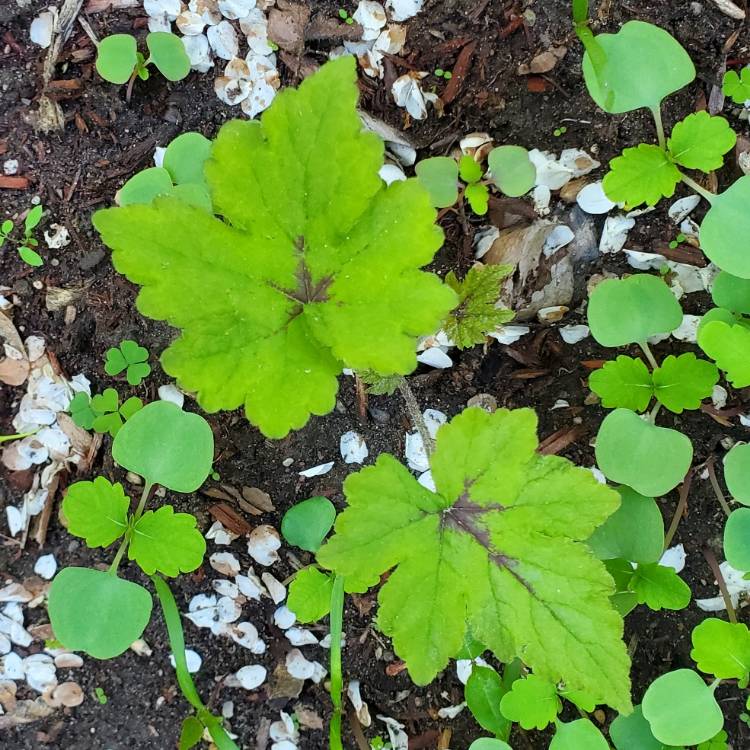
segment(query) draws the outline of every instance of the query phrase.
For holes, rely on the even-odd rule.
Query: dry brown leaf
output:
[[[242,491],[243,498],[260,512],[271,512],[275,510],[273,503],[269,494],[259,488],[243,486]]]
[[[219,521],[226,529],[238,535],[243,536],[250,533],[252,528],[248,522],[238,514],[235,510],[225,503],[219,503],[209,507],[209,512],[215,520]]]

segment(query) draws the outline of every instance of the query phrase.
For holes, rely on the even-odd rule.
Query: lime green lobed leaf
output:
[[[176,513],[171,505],[159,507],[156,511],[148,511],[135,523],[128,551],[129,560],[135,560],[145,573],[152,575],[157,571],[171,577],[175,577],[181,573],[191,572],[201,565],[206,549],[205,539],[196,527],[196,517],[187,513]]]
[[[656,276],[645,274],[638,274],[622,279],[608,279],[598,284],[590,294],[588,309],[588,319],[592,335],[599,344],[609,347],[616,347],[634,343],[645,342],[653,335],[671,332],[682,323],[683,314],[679,303],[663,280]]]
[[[621,497],[621,506],[603,524],[597,528],[587,542],[597,557],[602,560],[624,559],[631,562],[644,563],[656,563],[661,557],[664,545],[664,523],[660,509],[652,497],[644,497],[626,485],[616,488]]]
[[[727,380],[736,388],[743,388],[750,385],[750,330],[742,325],[731,325],[719,320],[712,320],[699,328],[697,340],[700,347],[709,357],[715,361],[720,370],[726,373]]]
[[[97,49],[96,69],[100,76],[111,83],[120,84],[126,83],[132,75],[137,62],[137,46],[136,39],[130,34],[115,34],[102,39]]]
[[[181,39],[177,36],[169,32],[150,32],[146,38],[146,43],[150,53],[150,60],[159,70],[168,81],[177,81],[186,77],[190,71],[191,63]]]
[[[690,169],[696,169],[706,172],[722,168],[723,163],[723,155],[732,149],[736,142],[736,135],[725,118],[718,116],[711,116],[706,110],[690,114],[674,126],[671,136],[668,140],[669,153],[676,163]]]
[[[713,691],[696,672],[688,669],[680,669],[663,675],[655,680],[646,691],[642,704],[643,715],[647,720],[656,739],[668,745],[695,745],[708,740],[715,736],[722,728],[724,721],[721,709],[715,699]]]
[[[492,149],[488,156],[488,165],[492,181],[501,192],[510,197],[520,197],[530,191],[534,186],[536,179],[536,169],[529,157],[528,151],[523,147],[511,145],[504,145]]]
[[[508,736],[511,728],[511,719],[505,716],[501,710],[501,700],[508,690],[500,676],[494,669],[484,666],[474,665],[470,676],[465,686],[464,696],[467,706],[476,720],[482,728],[498,736]]]
[[[651,374],[642,359],[620,355],[614,360],[606,362],[602,368],[593,372],[589,378],[589,388],[601,398],[602,405],[607,408],[625,408],[637,411],[644,411],[650,402],[653,394],[653,386]]]
[[[459,164],[459,175],[462,181],[469,184],[478,182],[482,177],[484,173],[482,166],[471,156],[467,155],[461,157]]]
[[[416,163],[415,172],[420,182],[429,193],[432,205],[438,208],[444,208],[454,205],[458,198],[458,185],[459,167],[455,160],[449,157],[432,157]]]
[[[654,611],[658,611],[662,609],[681,610],[688,606],[691,598],[691,591],[689,587],[677,574],[673,568],[655,563],[641,564],[637,568],[630,582],[630,588],[636,595],[639,604],[645,604]]]
[[[718,369],[713,363],[699,359],[691,352],[676,356],[670,354],[652,374],[656,399],[672,412],[679,414],[686,409],[698,409],[703,399],[710,397],[719,379]]]
[[[746,243],[750,233],[750,213],[746,210],[750,202],[750,175],[745,175],[736,180],[728,189],[712,198],[711,207],[704,218],[700,228],[699,237],[701,248],[707,257],[723,270],[735,276],[745,279],[750,279],[750,254],[747,250]]]
[[[598,466],[608,479],[631,487],[644,496],[656,497],[667,493],[681,482],[691,465],[693,453],[692,445],[688,437],[678,431],[653,425],[630,410],[617,409],[606,416],[601,425],[597,437],[595,451]]]
[[[479,183],[467,185],[464,195],[474,213],[481,216],[485,215],[488,211],[489,191],[487,186]]]
[[[735,444],[724,457],[724,476],[727,487],[733,498],[744,505],[750,505],[750,444]]]
[[[501,712],[508,719],[519,724],[524,730],[537,729],[543,729],[556,720],[558,712],[563,708],[557,694],[557,689],[554,684],[531,673],[524,679],[515,680],[511,689],[502,699],[500,703]]]
[[[626,148],[621,155],[610,161],[610,170],[605,176],[602,184],[606,196],[615,203],[624,203],[628,209],[644,203],[648,206],[655,206],[662,198],[674,195],[676,185],[681,181],[681,175],[665,150],[656,145],[642,143],[636,147]]]
[[[734,103],[743,105],[746,101],[750,100],[750,67],[744,67],[739,74],[733,70],[727,71],[724,76],[723,83],[723,93],[731,98]]]
[[[691,638],[693,645],[691,656],[700,671],[710,674],[719,679],[738,679],[744,687],[750,678],[750,632],[744,623],[732,623],[716,618],[708,618],[693,629]]]
[[[87,568],[73,567],[61,570],[53,581],[49,592],[48,611],[55,638],[71,651],[82,651],[98,659],[109,659],[124,653],[134,641],[140,638],[150,618],[152,606],[151,596],[147,590],[138,584],[119,578],[115,574]]]
[[[183,329],[180,337],[162,354],[162,366],[187,390],[197,393],[200,405],[209,412],[245,406],[246,416],[268,436],[281,437],[305,424],[311,414],[325,414],[334,407],[338,375],[344,367],[387,374],[411,372],[416,365],[415,337],[433,331],[455,303],[455,296],[436,276],[417,270],[431,261],[443,238],[426,190],[414,179],[385,187],[378,175],[384,147],[376,136],[364,132],[356,110],[357,92],[354,60],[348,57],[332,61],[296,89],[285,89],[258,122],[234,121],[223,126],[204,169],[214,204],[223,221],[174,199],[158,197],[153,204],[98,211],[93,221],[112,250],[115,267],[142,288],[137,303],[141,313]]]
[[[608,743],[598,728],[588,719],[579,719],[569,723],[562,722],[558,724],[556,733],[549,746],[549,750],[609,750]]]
[[[316,622],[329,613],[330,609],[330,602],[333,585],[333,577],[313,567],[307,567],[297,572],[289,587],[289,594],[287,605],[295,614],[298,620],[303,623]]]
[[[714,736],[714,737],[699,744],[696,750],[728,750],[729,747],[728,742],[728,735],[726,731],[722,730]]]
[[[485,341],[488,333],[493,331],[499,326],[513,319],[514,315],[513,311],[497,306],[500,295],[501,282],[513,271],[512,265],[484,265],[478,264],[471,267],[465,279],[459,281],[452,270],[446,275],[445,282],[458,295],[458,304],[451,312],[443,325],[446,334],[459,348],[464,349]]]
[[[384,633],[392,637],[396,653],[405,660],[414,682],[425,685],[460,651],[467,629],[506,663],[519,656],[539,677],[555,683],[563,679],[568,689],[585,691],[601,702],[630,709],[627,653],[621,640],[623,622],[607,601],[613,591],[611,577],[582,542],[619,506],[617,494],[562,458],[537,455],[536,418],[532,410],[500,410],[493,415],[471,407],[440,429],[431,464],[437,493],[424,489],[394,457],[381,455],[375,465],[350,476],[343,486],[349,505],[337,518],[334,535],[319,551],[318,560],[322,566],[375,585],[386,570],[394,569],[380,592],[378,623]]]
[[[620,114],[644,107],[655,109],[665,97],[687,85],[695,78],[695,68],[687,52],[668,32],[654,25],[639,21],[629,21],[615,34],[601,34],[594,37],[604,54],[595,72],[588,50],[583,59],[583,73],[588,90],[595,102],[608,113]],[[654,76],[654,70],[658,70],[660,74]]]
[[[63,502],[63,513],[68,522],[68,531],[72,534],[85,539],[88,547],[107,547],[124,534],[127,529],[130,500],[119,483],[113,484],[103,477],[98,477],[91,481],[77,482],[69,487]]]
[[[734,568],[741,571],[750,571],[750,508],[740,508],[733,511],[727,520],[724,528],[723,541],[724,551],[727,562]]]

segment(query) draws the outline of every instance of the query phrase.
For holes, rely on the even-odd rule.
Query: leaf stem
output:
[[[649,364],[652,368],[654,370],[658,369],[659,365],[650,349],[649,344],[645,341],[638,344],[642,350]]]
[[[715,457],[713,456],[705,463],[708,473],[710,482],[716,497],[726,516],[729,517],[732,512],[723,493],[718,481],[714,467]]]
[[[720,590],[731,623],[737,623],[737,616],[734,606],[719,565],[712,550],[708,548],[703,548],[703,554],[715,578]]]
[[[108,571],[111,574],[116,574],[119,565],[132,537],[132,530],[135,524],[142,516],[150,492],[153,487],[153,483],[146,482],[140,498],[138,506],[124,535],[116,554]]]
[[[151,490],[154,485],[150,482],[146,482],[140,498],[139,503],[135,512],[133,518],[134,524],[140,519],[142,515]]]
[[[716,197],[715,194],[708,191],[687,175],[680,173],[682,182],[689,186],[694,191],[710,203],[713,203]]]
[[[659,145],[662,149],[666,149],[666,141],[664,128],[662,118],[660,104],[650,109],[656,125],[657,135]]]
[[[677,506],[665,538],[664,545],[664,550],[668,549],[675,535],[680,522],[687,506],[688,499],[694,473],[692,469],[688,471],[680,488],[679,499]]]
[[[406,408],[412,423],[421,437],[428,459],[430,458],[435,449],[435,445],[434,441],[430,435],[420,409],[419,405],[413,392],[406,379],[402,377],[399,383],[398,388],[404,399]]]
[[[178,684],[183,695],[195,710],[198,718],[208,730],[214,742],[219,750],[239,750],[238,746],[233,742],[224,729],[220,719],[212,714],[203,703],[193,681],[187,666],[184,636],[179,613],[174,596],[166,582],[160,576],[154,575],[150,577],[154,585],[161,607],[175,664],[175,670]]]
[[[342,705],[343,680],[342,671],[341,640],[343,629],[344,590],[344,579],[343,575],[335,574],[331,595],[330,622],[330,671],[331,675],[330,686],[331,699],[334,709],[329,726],[329,750],[343,750],[341,735]]]
[[[656,418],[662,406],[661,402],[657,401],[649,414],[648,419],[651,424],[655,424]]]

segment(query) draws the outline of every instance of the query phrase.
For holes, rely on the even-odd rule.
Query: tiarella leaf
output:
[[[743,388],[750,385],[750,330],[741,325],[730,325],[721,321],[714,320],[700,327],[698,334],[698,343],[700,347],[717,365],[726,375],[727,380],[736,388]]]
[[[695,661],[699,670],[720,679],[737,679],[746,686],[750,675],[750,632],[744,623],[731,623],[715,618],[708,618],[693,629],[691,658]]]
[[[663,609],[680,610],[688,606],[691,598],[691,591],[689,587],[677,574],[673,568],[654,563],[639,564],[630,583],[630,588],[637,595],[639,604],[645,604],[651,609],[655,611]]]
[[[191,572],[201,565],[206,549],[206,543],[201,533],[196,527],[196,520],[193,515],[186,513],[175,513],[172,506],[166,505],[154,511],[146,511],[134,526],[132,539],[128,548],[129,559],[135,560],[145,573],[152,575],[157,571],[171,577],[175,577],[181,573]]]
[[[555,685],[532,674],[524,679],[515,680],[510,691],[503,696],[500,705],[501,712],[508,719],[519,724],[524,730],[537,729],[541,730],[555,721],[562,706],[557,694],[557,689]]]
[[[84,538],[88,547],[106,547],[124,534],[127,528],[128,520],[129,499],[119,483],[113,485],[103,477],[98,477],[91,481],[77,482],[68,488],[63,504],[63,513],[68,523],[68,531],[73,535]]]
[[[672,412],[679,414],[685,409],[698,409],[703,399],[710,397],[719,378],[718,370],[713,363],[697,359],[694,353],[690,352],[677,356],[669,355],[652,374],[656,399]]]
[[[414,179],[385,187],[378,175],[384,146],[373,134],[363,132],[356,106],[355,66],[352,57],[330,61],[296,90],[286,88],[257,122],[232,121],[223,127],[204,168],[214,203],[224,222],[172,198],[157,198],[153,204],[99,211],[93,221],[113,252],[114,265],[142,288],[137,302],[140,312],[183,329],[181,337],[162,354],[162,365],[186,390],[194,392],[207,412],[244,406],[248,416],[267,436],[280,437],[305,424],[311,414],[326,414],[336,404],[337,376],[344,367],[405,375],[416,367],[415,337],[432,332],[455,303],[454,294],[435,276],[417,270],[430,261],[443,240],[425,189]]]
[[[723,164],[723,155],[735,147],[736,135],[725,118],[711,115],[704,110],[691,114],[674,126],[671,136],[668,140],[668,149],[673,160],[684,167],[709,172],[720,168]]]
[[[317,622],[330,612],[330,602],[333,585],[333,578],[314,567],[307,567],[297,572],[289,587],[289,594],[287,605],[295,614],[297,619],[303,623]]]
[[[350,506],[337,518],[334,536],[318,551],[319,563],[345,576],[354,575],[375,585],[383,571],[394,569],[380,591],[379,626],[393,640],[395,652],[406,661],[411,676],[419,685],[429,682],[461,648],[467,628],[505,663],[518,656],[540,677],[554,683],[562,679],[569,689],[588,692],[601,702],[629,707],[628,660],[621,638],[623,622],[606,601],[612,590],[611,578],[581,542],[619,505],[618,495],[597,482],[591,474],[558,457],[542,457],[537,454],[536,417],[530,410],[500,410],[493,414],[471,407],[438,432],[436,449],[431,462],[437,493],[424,489],[394,458],[382,454],[375,465],[348,477],[343,488]]]
[[[607,408],[625,408],[637,411],[644,411],[648,406],[653,394],[653,387],[651,375],[645,363],[639,358],[634,358],[621,355],[614,360],[606,362],[602,368],[593,372],[589,378],[589,386],[601,399],[603,406]]]
[[[615,203],[622,203],[631,208],[644,203],[648,206],[655,206],[663,197],[671,197],[681,179],[680,173],[664,150],[657,145],[640,144],[636,147],[626,148],[621,155],[610,162],[610,170],[604,178],[603,187],[608,198]]]
[[[446,276],[445,283],[458,294],[458,305],[453,309],[443,325],[447,337],[462,349],[484,342],[488,333],[492,332],[499,326],[513,319],[514,313],[510,310],[497,307],[502,280],[512,272],[512,266],[504,265],[474,265],[465,278],[460,282],[452,271]]]

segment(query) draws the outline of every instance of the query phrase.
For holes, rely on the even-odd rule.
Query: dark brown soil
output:
[[[212,71],[170,86],[158,75],[137,84],[129,105],[123,89],[100,81],[89,62],[58,67],[57,79],[81,81],[81,88],[61,102],[66,118],[65,130],[48,135],[36,132],[26,120],[38,97],[42,52],[27,39],[30,20],[47,2],[0,2],[0,132],[0,159],[17,158],[32,183],[27,190],[0,190],[0,219],[19,213],[38,195],[55,221],[67,225],[74,241],[39,271],[30,270],[6,247],[0,254],[0,284],[11,286],[22,301],[14,316],[24,335],[41,334],[67,373],[86,372],[97,391],[113,383],[102,371],[105,350],[130,337],[158,354],[173,336],[167,327],[142,318],[134,308],[135,289],[115,272],[89,221],[93,209],[109,203],[122,181],[151,163],[153,150],[187,129],[213,136],[223,122],[238,114],[215,98]],[[476,53],[465,83],[443,117],[412,124],[410,133],[426,154],[447,152],[462,136],[474,130],[490,132],[494,140],[559,151],[563,147],[596,148],[603,162],[625,147],[654,137],[650,120],[639,113],[613,118],[599,112],[588,97],[580,77],[580,50],[569,24],[569,3],[564,0],[532,0],[524,4],[536,14],[536,23],[504,37],[513,1],[428,0],[424,12],[410,23],[404,64],[388,61],[385,82],[363,81],[363,107],[401,128],[405,114],[391,103],[390,82],[411,64],[419,70],[452,69],[461,45],[454,40],[477,41]],[[475,393],[490,393],[505,407],[531,406],[539,412],[542,439],[580,419],[587,431],[561,453],[584,467],[593,465],[592,439],[604,412],[585,405],[587,371],[581,361],[612,356],[587,339],[575,346],[563,344],[556,329],[538,326],[538,331],[509,349],[497,344],[456,354],[457,365],[446,371],[421,371],[411,379],[421,404],[455,415]],[[150,750],[174,748],[187,705],[176,691],[163,624],[156,615],[144,636],[155,652],[148,660],[129,652],[111,663],[86,659],[85,667],[60,677],[79,681],[88,697],[82,706],[7,733],[0,744],[9,750],[47,746],[73,749]],[[225,484],[258,486],[270,494],[278,511],[261,519],[278,527],[282,513],[297,500],[324,493],[342,508],[341,484],[349,470],[339,463],[328,476],[303,481],[297,471],[336,457],[338,436],[354,427],[365,437],[372,459],[385,450],[401,457],[408,421],[398,398],[371,397],[369,418],[360,421],[352,381],[344,377],[336,410],[282,441],[266,440],[237,414],[211,415],[219,457],[215,467]],[[467,710],[451,721],[437,719],[438,708],[463,701],[463,690],[451,667],[429,688],[414,688],[405,671],[391,678],[384,669],[395,657],[370,630],[374,611],[362,615],[351,602],[346,611],[345,677],[360,680],[371,712],[403,720],[415,748],[436,748],[439,729],[453,728],[452,749],[463,750],[481,733]],[[722,47],[736,26],[707,0],[696,15],[689,4],[641,0],[622,3],[602,1],[599,28],[613,30],[630,17],[655,22],[672,32],[687,48],[699,69],[698,81],[669,100],[665,120],[668,127],[708,95],[724,59]],[[186,641],[204,657],[197,687],[217,705],[235,700],[234,728],[242,747],[255,748],[259,727],[298,701],[269,700],[265,693],[217,688],[216,680],[251,661],[246,650],[186,623]],[[626,619],[626,638],[633,650],[633,695],[637,701],[653,678],[670,669],[691,665],[689,633],[703,615],[693,604],[681,613],[655,612],[640,608]],[[723,516],[707,481],[696,479],[676,541],[684,543],[688,557],[684,576],[697,599],[717,593],[701,550],[710,545],[719,553]],[[743,428],[726,429],[703,412],[690,412],[672,421],[693,439],[698,464],[717,452],[722,436],[742,437]],[[545,92],[531,93],[516,67],[552,44],[570,46],[568,54],[547,77]],[[272,607],[250,603],[243,614],[257,625],[269,649],[258,661],[272,670],[290,646],[272,622]],[[44,552],[54,552],[60,565],[103,563],[105,555],[90,552],[53,520]],[[450,213],[443,218],[448,242],[438,258],[439,270],[465,270],[470,263],[466,230]],[[91,283],[73,324],[65,325],[62,312],[48,312],[44,303],[46,286],[68,287]],[[661,209],[640,222],[630,240],[646,250],[673,237]],[[20,579],[30,573],[38,550],[0,547],[0,575]],[[89,20],[99,36],[134,29],[142,10],[90,14]],[[736,691],[720,690],[733,748],[747,747],[750,731],[738,718],[741,708]],[[175,583],[180,609],[215,576],[206,562],[202,570]],[[330,709],[325,688],[307,683],[299,700],[326,719]],[[0,388],[0,434],[8,431],[19,390]],[[203,530],[210,524],[206,496],[173,498],[196,515]],[[146,385],[130,390],[147,400],[168,378],[157,367]],[[543,748],[549,742],[541,734],[517,732],[514,748]],[[333,18],[341,4],[330,0],[308,0],[313,13]],[[304,729],[300,746],[304,750],[328,746],[323,733]],[[108,457],[108,438],[93,470],[123,479]],[[11,482],[0,484],[0,507],[21,497]],[[677,502],[675,491],[660,501],[668,525]],[[85,48],[87,39],[78,26],[66,51]],[[546,373],[531,379],[522,376],[532,357]],[[745,32],[731,53],[741,60],[748,52]],[[696,312],[707,300],[691,294],[686,312]],[[307,52],[321,62],[328,45],[316,43]],[[110,700],[102,706],[93,698],[94,687],[103,688]],[[245,566],[251,562],[239,541],[232,548]],[[291,70],[281,64],[284,85],[297,83]],[[306,652],[324,662],[328,652],[307,647]],[[728,407],[743,405],[743,394],[732,393]],[[46,621],[44,610],[29,610],[32,621]],[[558,399],[567,399],[571,408],[549,410]],[[294,572],[286,557],[277,573]],[[568,132],[556,138],[552,131],[564,123]],[[356,746],[347,726],[346,747]],[[656,347],[660,354],[669,353],[669,343]],[[469,218],[469,232],[481,222]],[[564,322],[579,322],[574,312]]]

